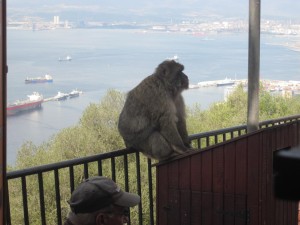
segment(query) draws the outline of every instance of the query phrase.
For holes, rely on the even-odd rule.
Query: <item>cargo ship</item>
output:
[[[42,105],[43,100],[43,96],[41,95],[37,92],[33,92],[33,94],[32,95],[28,95],[28,99],[24,100],[18,100],[13,103],[8,105],[7,108],[7,114],[8,116],[15,115],[20,113],[37,109],[40,109]]]
[[[38,77],[32,78],[28,77],[25,79],[25,83],[27,84],[32,83],[40,83],[53,82],[53,79],[51,75],[47,74],[46,75]]]

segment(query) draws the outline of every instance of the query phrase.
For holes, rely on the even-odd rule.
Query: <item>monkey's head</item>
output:
[[[157,68],[155,74],[164,82],[167,87],[167,88],[171,89],[174,93],[175,94],[181,93],[183,90],[188,89],[189,85],[189,80],[187,75],[183,73],[184,67],[183,65],[173,60],[166,60],[161,63]]]

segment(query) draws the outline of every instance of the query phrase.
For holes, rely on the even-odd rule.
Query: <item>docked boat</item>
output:
[[[199,88],[199,86],[194,84],[189,84],[189,89],[195,89]]]
[[[223,86],[234,85],[235,84],[235,80],[233,80],[229,78],[226,77],[224,80],[221,80],[217,81],[216,86],[218,87]]]
[[[51,75],[47,74],[46,75],[33,78],[28,77],[25,79],[25,83],[27,84],[32,83],[40,83],[53,82],[53,79]]]
[[[82,92],[83,91],[79,91],[76,89],[74,90],[73,90],[69,93],[69,97],[72,98],[78,97]]]
[[[71,61],[72,59],[73,58],[69,55],[65,56],[67,57],[59,58],[58,61]]]
[[[69,94],[64,93],[60,92],[59,91],[57,95],[52,98],[57,101],[66,100],[68,98]]]
[[[33,94],[32,95],[28,95],[28,99],[24,100],[18,100],[11,104],[8,104],[7,109],[7,115],[9,116],[14,115],[27,111],[35,110],[36,109],[40,109],[42,106],[43,98],[42,94],[41,96],[38,92],[33,92]]]

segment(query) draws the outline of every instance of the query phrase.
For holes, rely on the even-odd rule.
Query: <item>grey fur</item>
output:
[[[119,118],[118,128],[120,133],[124,140],[126,147],[132,147],[142,152],[148,157],[159,160],[164,160],[175,155],[182,154],[190,148],[190,144],[186,127],[185,110],[185,106],[183,98],[181,94],[183,90],[188,89],[189,79],[183,72],[184,66],[172,60],[166,60],[159,65],[154,73],[146,78],[128,93],[124,107]]]

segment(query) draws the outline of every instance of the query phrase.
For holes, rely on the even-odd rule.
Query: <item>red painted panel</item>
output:
[[[212,150],[213,171],[213,178],[212,176],[213,182],[213,192],[222,193],[223,193],[224,185],[224,161],[223,146],[222,146]]]
[[[191,201],[191,225],[202,225],[201,218],[202,218],[202,214],[201,193],[199,192],[192,192]]]
[[[273,159],[272,138],[272,130],[268,130],[263,133],[262,146],[263,144],[262,151],[262,177],[261,181],[262,193],[262,216],[261,223],[264,224],[268,223],[269,224],[273,224],[274,222],[274,205],[273,184],[272,178],[273,176]]]
[[[234,199],[234,195],[230,194],[225,194],[224,199],[224,225],[230,225],[234,224],[235,216]]]
[[[156,184],[157,190],[157,203],[156,201],[157,207],[157,224],[160,225],[167,225],[167,213],[166,208],[168,205],[168,165],[162,165],[164,166],[159,166],[156,171],[157,175],[157,186]]]
[[[200,153],[196,155],[193,155],[191,158],[191,190],[194,191],[201,191],[201,173],[202,163],[201,157],[202,159],[202,154]]]
[[[210,150],[211,151],[206,151],[202,152],[202,172],[201,176],[202,190],[204,192],[211,192],[212,190],[212,155],[212,151]]]
[[[247,190],[247,153],[248,149],[247,140],[245,137],[245,139],[241,139],[236,142],[236,157],[235,166],[236,170],[235,187],[235,193],[238,194],[246,194]]]
[[[216,225],[223,225],[223,210],[224,206],[223,197],[223,193],[213,193],[213,224]]]
[[[185,191],[180,191],[180,225],[190,225],[191,223],[191,209],[190,205],[191,201],[191,192],[189,191],[183,190]]]
[[[180,190],[185,189],[190,189],[191,183],[191,179],[190,181],[191,176],[190,163],[190,157],[185,157],[187,158],[180,159],[179,162],[179,188]]]
[[[178,173],[179,168],[178,161],[173,161],[169,163],[168,172],[169,181],[168,186],[169,188],[173,188],[178,189],[179,185],[179,171]]]
[[[202,204],[201,202],[202,208],[202,218],[201,216],[202,225],[212,225],[213,223],[213,215],[214,217],[213,208],[213,202],[212,193],[210,192],[202,192]]]
[[[180,225],[180,191],[175,189],[170,189],[169,192],[169,202],[168,217],[168,225]]]
[[[236,214],[234,220],[234,225],[245,225],[249,222],[249,218],[250,214],[248,210],[247,209],[247,202],[246,195],[236,195],[235,198],[235,210]]]
[[[235,191],[235,160],[236,162],[235,155],[235,142],[231,143],[230,143],[224,146],[224,188],[224,192],[233,194]]]
[[[248,196],[248,209],[250,210],[251,214],[250,224],[253,225],[258,225],[259,223],[259,217],[260,213],[259,210],[260,204],[259,200],[260,182],[260,158],[261,148],[260,144],[261,142],[260,133],[257,133],[253,135],[248,137],[248,172],[247,176],[248,178],[247,182]]]
[[[291,143],[290,141],[291,146],[297,146],[298,136],[298,126],[295,122],[295,124],[292,124],[289,129],[289,135],[291,138]]]
[[[200,225],[207,224],[211,225],[220,224],[231,224],[240,225],[244,224],[263,225],[297,225],[297,203],[279,200],[274,198],[273,193],[272,179],[273,173],[273,151],[289,145],[294,146],[300,143],[300,125],[291,124],[265,129],[228,142],[198,153],[168,163],[162,166],[158,166],[157,192],[158,222],[159,225],[170,225],[183,224]],[[165,209],[169,206],[169,210]]]

